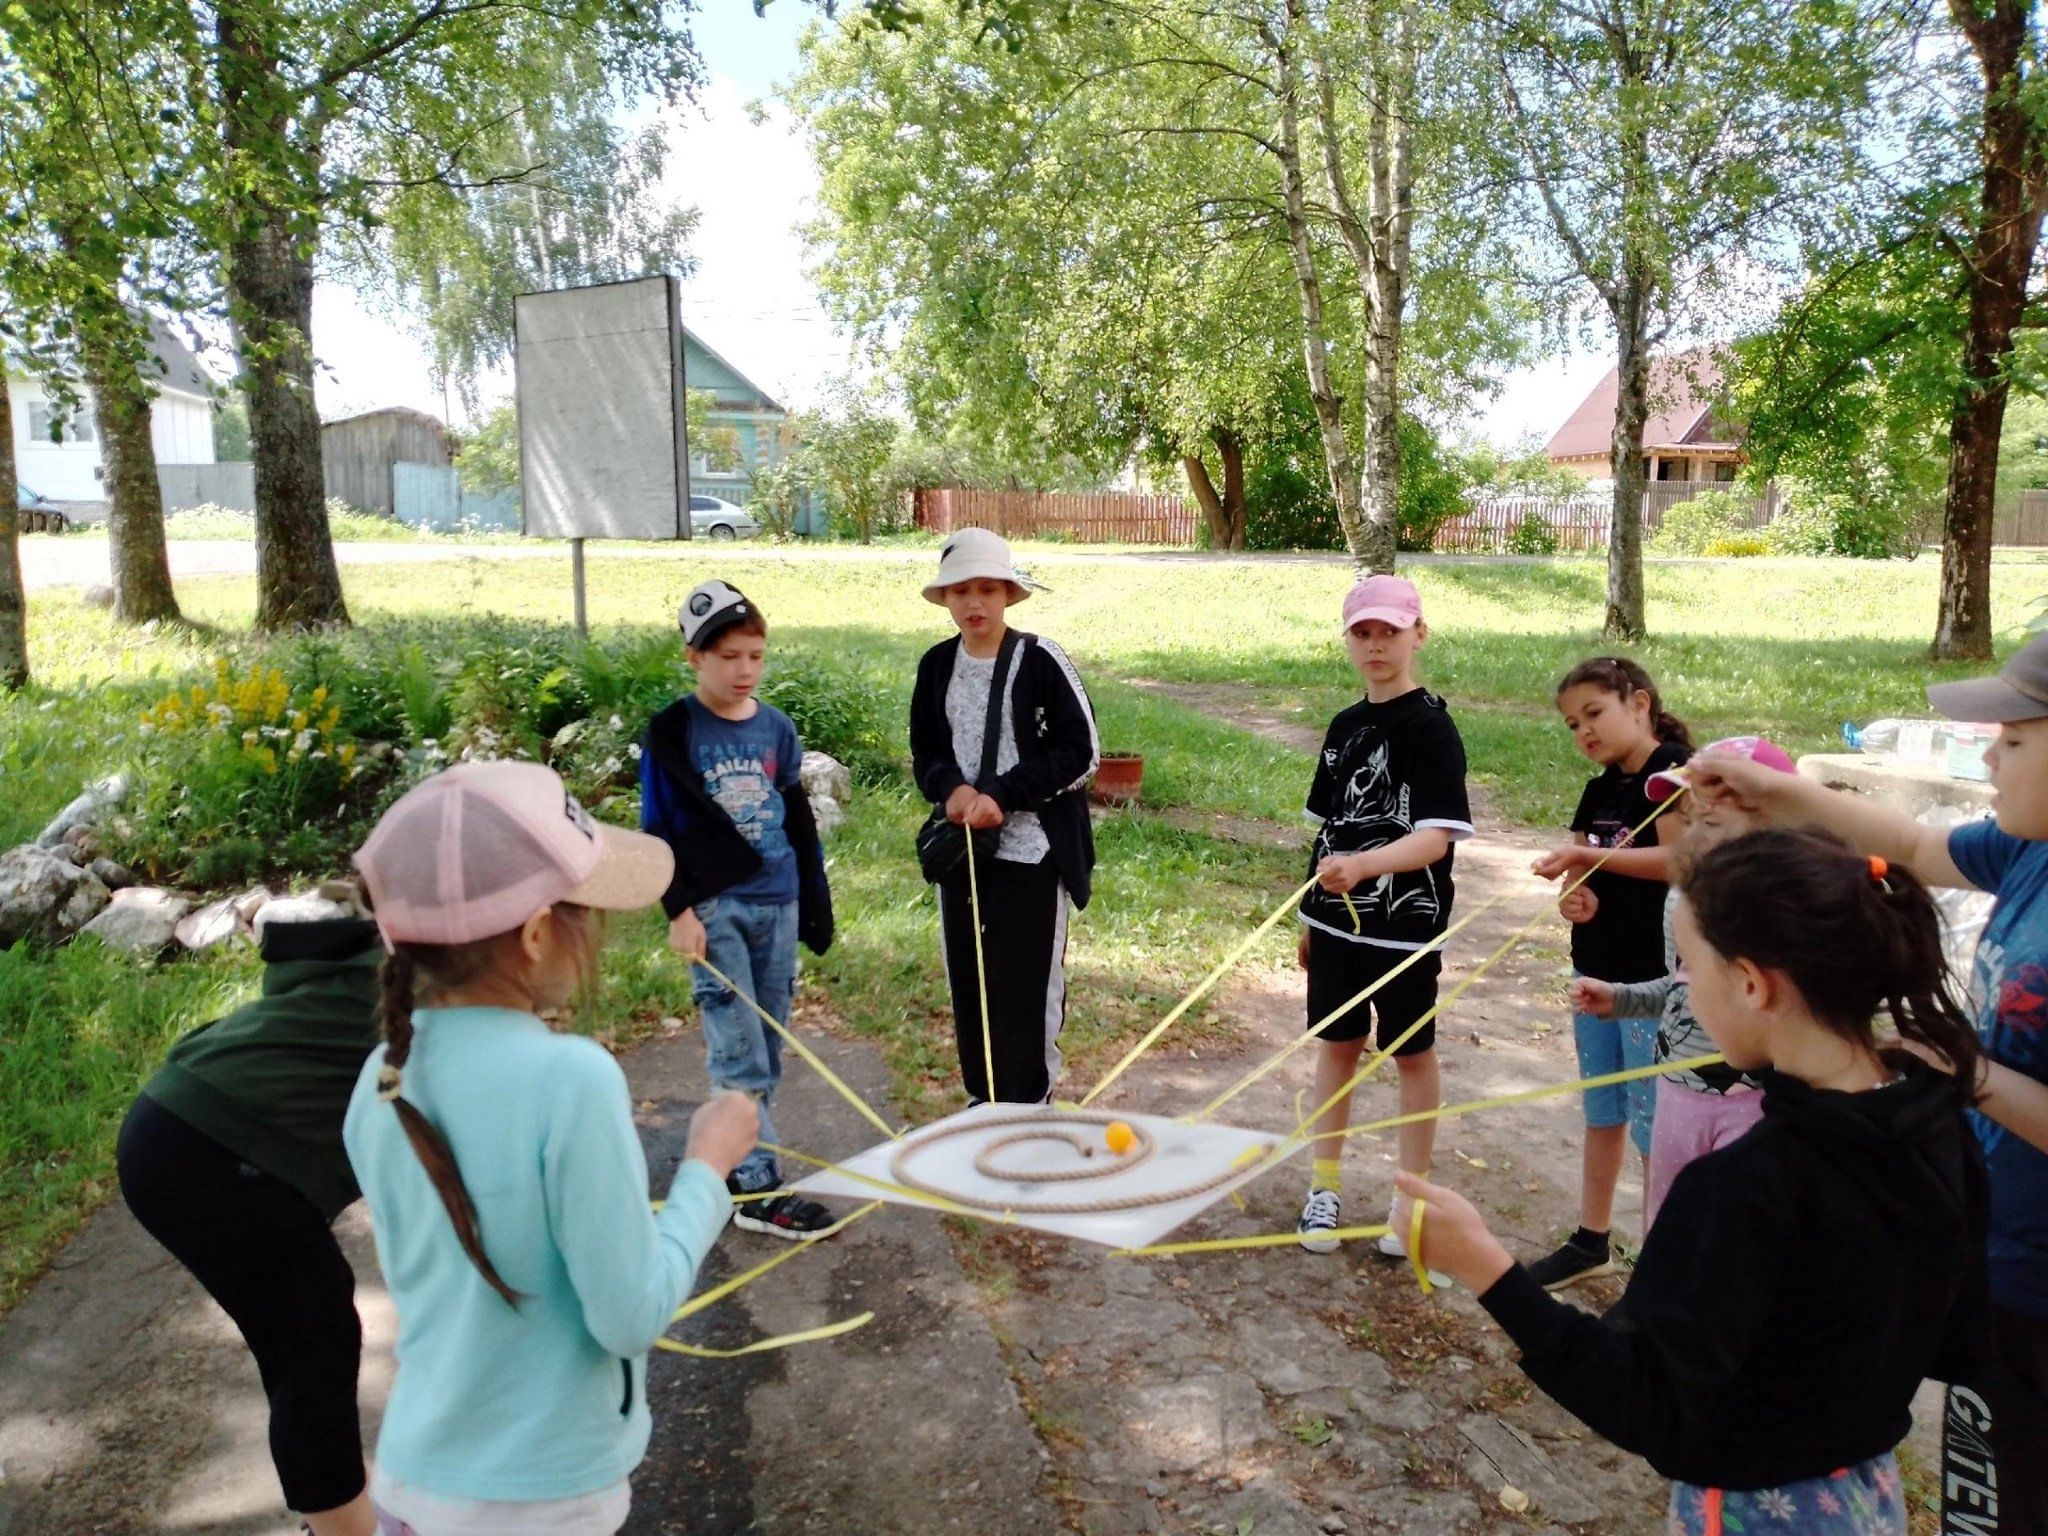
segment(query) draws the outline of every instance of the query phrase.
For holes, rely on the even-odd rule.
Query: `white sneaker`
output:
[[[1305,1250],[1314,1253],[1328,1253],[1337,1251],[1341,1240],[1328,1235],[1340,1226],[1340,1201],[1337,1192],[1326,1190],[1311,1190],[1304,1204],[1297,1227],[1300,1244]]]
[[[1403,1238],[1398,1235],[1394,1218],[1394,1208],[1390,1206],[1388,1221],[1389,1231],[1377,1239],[1377,1251],[1384,1256],[1405,1261],[1409,1260],[1409,1251]],[[1427,1273],[1431,1284],[1439,1288],[1448,1286],[1453,1283],[1450,1277],[1431,1268]]]

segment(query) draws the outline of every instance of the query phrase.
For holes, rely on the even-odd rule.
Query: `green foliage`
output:
[[[1928,508],[1789,478],[1781,484],[1787,500],[1765,534],[1775,553],[1843,556],[1868,559],[1897,558],[1913,554],[1927,531]]]
[[[253,512],[206,503],[172,512],[165,520],[166,537],[181,540],[230,541],[254,541],[257,521]],[[335,542],[414,542],[433,539],[437,536],[382,516],[362,511],[336,498],[330,498],[326,505],[330,537]]]
[[[520,453],[516,403],[508,398],[499,402],[480,418],[460,442],[453,460],[463,483],[471,489],[487,494],[517,490],[520,484]]]
[[[893,697],[892,681],[845,660],[816,652],[790,652],[774,647],[759,695],[789,715],[807,749],[820,750],[840,759],[859,782],[875,785],[901,772],[908,750],[899,719],[900,701]]]
[[[1554,556],[1559,552],[1560,542],[1557,533],[1541,514],[1532,510],[1526,514],[1510,535],[1507,542],[1507,553],[1523,556]]]
[[[246,401],[237,394],[215,401],[213,407],[214,455],[217,462],[247,462],[251,459],[249,426]]]
[[[1247,469],[1247,545],[1253,549],[1340,549],[1345,545],[1312,416],[1306,413],[1307,400],[1296,391],[1292,402],[1302,410],[1290,423],[1288,434],[1252,454]],[[1465,510],[1467,476],[1457,456],[1445,450],[1424,422],[1405,416],[1400,423],[1402,471],[1398,489],[1398,548],[1409,551],[1426,551],[1441,523]]]
[[[870,544],[877,533],[895,533],[905,522],[903,487],[891,472],[901,423],[885,409],[874,393],[841,379],[830,387],[819,405],[791,422],[800,446],[784,461],[787,480],[824,496],[836,532]]]
[[[1745,529],[1747,511],[1752,499],[1735,492],[1716,490],[1701,493],[1664,511],[1658,530],[1649,542],[1649,552],[1661,556],[1697,556],[1710,553],[1708,546],[1736,535]]]
[[[1455,457],[1445,452],[1432,431],[1422,422],[1410,416],[1400,420],[1401,474],[1398,489],[1398,548],[1415,551],[1430,549],[1436,529],[1445,521],[1464,512],[1468,481]]]

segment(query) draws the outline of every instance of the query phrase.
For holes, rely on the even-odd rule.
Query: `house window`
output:
[[[730,426],[715,423],[699,436],[699,451],[692,456],[692,472],[697,475],[730,476],[743,473],[746,467],[745,456],[738,431]]]
[[[1739,466],[1732,462],[1717,462],[1712,467],[1712,480],[1717,483],[1729,483],[1736,480]]]
[[[60,443],[58,420],[55,407],[48,401],[32,401],[29,405],[29,442],[35,446]],[[65,445],[90,445],[96,442],[96,428],[89,412],[82,409],[73,413],[62,425],[61,443]]]

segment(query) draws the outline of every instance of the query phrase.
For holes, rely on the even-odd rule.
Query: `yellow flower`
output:
[[[329,707],[321,722],[320,728],[324,733],[332,734],[336,729],[340,720],[340,710],[338,704]]]
[[[326,685],[321,685],[314,690],[311,701],[311,708],[317,710],[328,700],[329,690]]]
[[[336,752],[336,760],[344,767],[352,767],[357,751],[356,743],[347,743],[339,747]]]
[[[293,732],[303,731],[307,728],[309,721],[308,712],[302,709],[293,712],[290,718],[289,727]]]

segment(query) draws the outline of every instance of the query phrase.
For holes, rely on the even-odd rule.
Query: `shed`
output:
[[[387,517],[395,516],[392,466],[406,462],[444,467],[452,464],[452,450],[447,427],[428,413],[404,407],[389,407],[322,424],[322,444],[326,495],[364,511]]]

